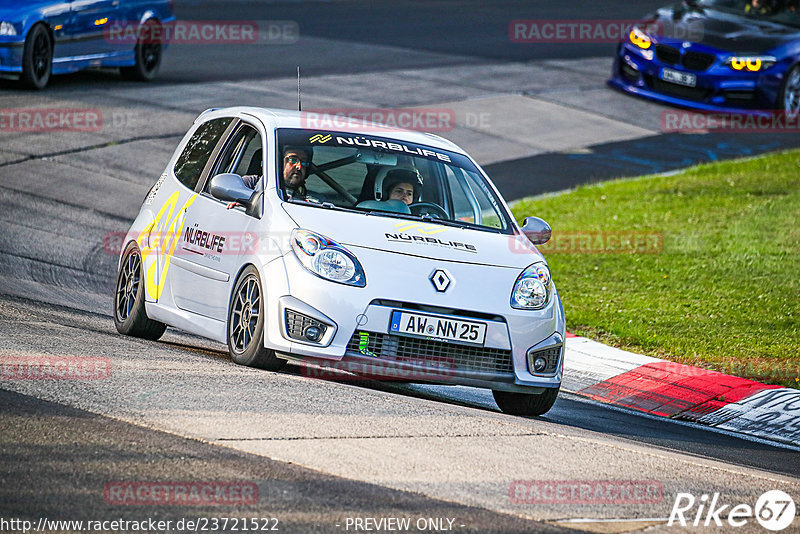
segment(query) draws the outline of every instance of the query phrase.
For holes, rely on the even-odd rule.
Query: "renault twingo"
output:
[[[557,398],[562,376],[565,328],[563,307],[544,258],[535,246],[550,239],[550,226],[533,216],[520,229],[500,195],[481,168],[461,148],[437,136],[354,121],[335,129],[310,128],[307,114],[298,112],[241,107],[206,111],[199,116],[178,147],[162,175],[148,193],[122,247],[114,304],[115,323],[120,333],[152,339],[160,338],[167,325],[227,344],[234,363],[277,371],[289,360],[339,368],[362,375],[417,382],[490,388],[504,413],[539,416],[549,410]],[[405,190],[405,197],[393,199],[395,186]],[[297,174],[305,175],[304,183],[297,187]]]

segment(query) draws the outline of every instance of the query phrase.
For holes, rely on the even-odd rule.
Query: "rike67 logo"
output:
[[[782,531],[792,524],[796,511],[794,500],[788,494],[780,490],[772,490],[764,493],[757,500],[753,508],[748,504],[723,504],[720,500],[720,493],[715,493],[710,496],[706,494],[701,495],[699,499],[689,493],[678,493],[668,521],[668,526],[679,525],[683,527],[743,527],[754,517],[762,527],[771,531]]]

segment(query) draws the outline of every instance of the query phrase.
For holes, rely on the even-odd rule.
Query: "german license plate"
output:
[[[661,79],[665,81],[689,87],[695,87],[697,82],[696,77],[694,74],[682,72],[666,68],[661,69]]]
[[[392,311],[389,332],[405,335],[430,339],[450,341],[483,346],[485,339],[487,325],[484,323],[467,321],[438,316],[400,311]]]

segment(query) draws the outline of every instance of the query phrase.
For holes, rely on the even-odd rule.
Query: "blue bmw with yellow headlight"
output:
[[[40,89],[45,87],[53,74],[64,74],[92,67],[119,67],[124,78],[147,81],[154,78],[159,69],[165,44],[151,38],[129,41],[109,38],[109,28],[115,25],[136,25],[135,30],[144,36],[157,34],[157,28],[174,22],[171,0],[0,0],[0,77],[18,77],[28,87]]]
[[[622,91],[672,105],[707,111],[726,111],[747,112],[779,110],[793,115],[800,111],[800,0],[686,0],[673,6],[660,9],[633,27],[626,39],[618,48],[609,85]]]

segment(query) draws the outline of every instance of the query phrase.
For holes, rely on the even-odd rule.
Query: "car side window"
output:
[[[257,131],[253,130],[256,133],[244,144],[242,154],[233,170],[231,171],[242,176],[253,175],[263,177],[263,154],[261,138]]]
[[[208,121],[199,127],[189,140],[175,164],[174,171],[178,180],[190,189],[194,189],[209,159],[221,136],[226,131],[233,118],[220,118]]]
[[[204,192],[208,192],[212,175],[223,173],[233,173],[243,176],[257,176],[257,180],[245,180],[250,185],[256,185],[263,174],[262,164],[263,156],[261,137],[256,129],[244,123],[234,134],[224,150],[207,182],[204,187]]]

